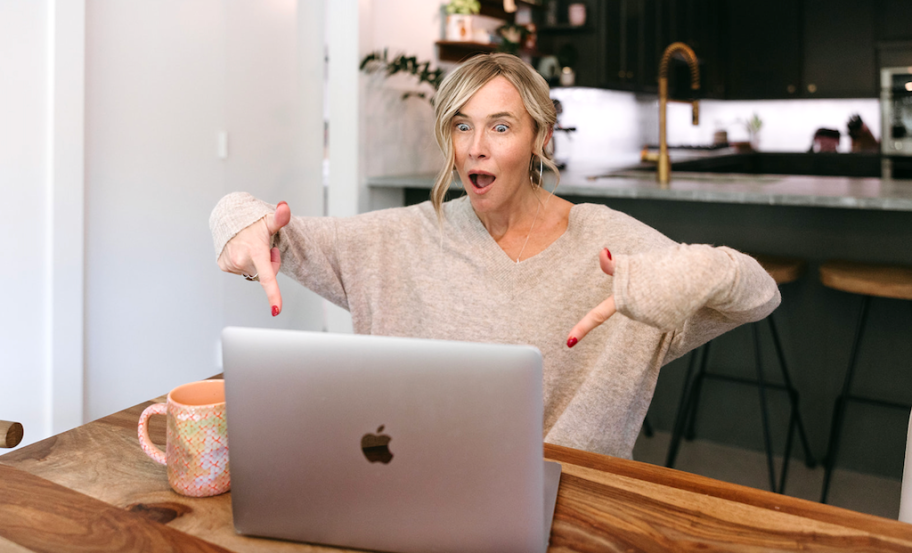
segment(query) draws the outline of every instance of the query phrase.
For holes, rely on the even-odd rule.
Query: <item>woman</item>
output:
[[[544,165],[557,172],[545,151],[556,117],[545,81],[516,57],[498,54],[475,57],[450,73],[437,94],[435,133],[446,160],[432,192],[432,201],[410,207],[372,212],[349,218],[291,218],[287,203],[272,206],[240,192],[224,197],[210,217],[220,266],[224,271],[246,275],[257,273],[276,316],[282,309],[281,299],[274,275],[279,269],[324,297],[349,310],[357,333],[535,345],[544,354],[544,436],[547,442],[630,458],[662,365],[735,326],[764,318],[780,303],[777,286],[755,260],[728,248],[678,244],[634,219],[601,205],[573,204],[546,192],[540,185]],[[443,203],[454,169],[465,186],[467,196]]]

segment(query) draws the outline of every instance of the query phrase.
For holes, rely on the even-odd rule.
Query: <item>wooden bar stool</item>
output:
[[[799,410],[799,395],[792,383],[772,313],[767,319],[782,374],[783,384],[767,383],[764,375],[760,344],[759,321],[750,325],[753,334],[757,380],[747,379],[706,371],[711,341],[692,352],[675,421],[666,463],[667,468],[673,467],[682,437],[692,440],[695,434],[694,425],[703,381],[709,378],[757,386],[760,397],[763,433],[771,490],[780,493],[784,490],[794,433],[797,428],[805,456],[805,462],[810,468],[816,464],[811,454],[802,417]],[[766,397],[767,388],[787,391],[791,409],[780,479],[777,485]],[[757,255],[755,257],[779,285],[796,281],[804,271],[804,261],[792,258]],[[700,368],[691,382],[691,374],[698,358],[702,355]]]
[[[863,336],[871,297],[878,297],[902,300],[912,300],[912,268],[906,267],[868,264],[845,261],[830,261],[820,267],[820,278],[823,285],[833,289],[862,296],[861,307],[852,347],[850,351],[850,359],[841,393],[835,402],[828,448],[825,465],[825,474],[821,502],[826,504],[832,474],[838,453],[840,435],[844,421],[846,405],[851,401],[907,410],[912,408],[911,404],[903,404],[865,397],[852,395],[851,385],[855,370],[859,345]]]
[[[0,420],[0,448],[12,448],[17,446],[21,442],[23,435],[23,428],[20,423]]]

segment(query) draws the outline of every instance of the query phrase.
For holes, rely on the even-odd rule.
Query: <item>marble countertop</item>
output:
[[[565,171],[561,173],[561,182],[556,191],[557,195],[599,198],[629,198],[745,204],[824,207],[877,210],[912,211],[912,180],[888,180],[876,178],[857,178],[841,177],[672,172],[671,183],[664,189],[656,182],[654,173],[642,171],[595,168],[591,170]],[[368,186],[378,188],[431,188],[436,176],[432,174],[373,177],[368,179]]]

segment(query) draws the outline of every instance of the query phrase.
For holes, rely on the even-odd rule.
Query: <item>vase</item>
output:
[[[447,40],[452,41],[473,41],[473,34],[472,15],[451,14],[447,16]]]

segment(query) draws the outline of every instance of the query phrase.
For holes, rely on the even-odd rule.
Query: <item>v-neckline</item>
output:
[[[499,266],[506,265],[515,269],[519,269],[536,265],[541,262],[540,258],[545,260],[555,254],[553,252],[559,249],[560,245],[575,228],[574,219],[578,204],[574,204],[569,211],[567,227],[562,234],[555,239],[541,251],[534,255],[520,261],[510,258],[488,231],[472,208],[468,197],[463,197],[465,214],[473,234],[477,235],[488,257]]]

